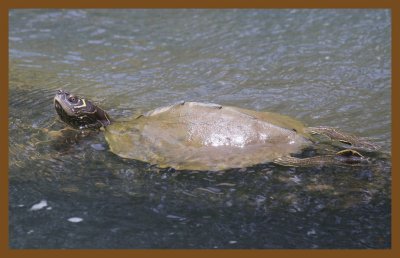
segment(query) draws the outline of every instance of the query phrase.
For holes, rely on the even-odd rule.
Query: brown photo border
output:
[[[83,0],[37,0],[33,1],[25,0],[0,0],[0,27],[1,31],[0,46],[0,85],[1,99],[0,104],[1,116],[0,137],[1,141],[0,198],[1,203],[0,222],[0,257],[38,257],[42,258],[51,257],[108,257],[112,256],[125,257],[188,257],[192,258],[206,256],[243,257],[326,257],[386,257],[400,257],[399,246],[399,234],[400,230],[399,219],[399,179],[398,170],[399,160],[392,158],[392,240],[390,249],[374,250],[280,250],[168,250],[150,249],[114,250],[90,249],[54,250],[40,249],[36,250],[30,249],[10,249],[8,239],[8,24],[9,10],[19,8],[121,8],[268,8],[311,8],[315,9],[324,8],[357,8],[380,9],[390,9],[392,20],[392,110],[392,157],[398,157],[398,138],[399,126],[398,119],[399,102],[397,102],[399,90],[399,76],[400,66],[399,62],[400,30],[399,14],[400,10],[398,0],[321,0],[317,1],[283,0],[278,1],[258,0],[198,0],[194,1],[172,0],[130,0],[97,1]]]

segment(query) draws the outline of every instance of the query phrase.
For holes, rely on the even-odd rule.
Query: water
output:
[[[57,89],[64,89],[90,98],[118,119],[182,100],[211,102],[259,110],[268,110],[292,116],[311,126],[323,125],[334,126],[372,140],[382,146],[381,152],[389,155],[391,147],[391,33],[390,12],[386,10],[12,10],[10,14],[9,51],[9,232],[10,248],[390,248],[391,190],[390,159],[374,155],[371,167],[341,168],[334,167],[312,168],[289,168],[268,164],[262,164],[251,168],[212,172],[162,170],[139,161],[124,160],[109,152],[102,133],[76,139],[72,136],[54,140],[48,131],[60,130],[65,126],[56,119],[52,99]]]

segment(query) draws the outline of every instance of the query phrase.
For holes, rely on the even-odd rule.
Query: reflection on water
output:
[[[390,12],[383,10],[14,10],[10,12],[9,54],[9,175],[10,247],[15,248],[389,248],[391,235],[390,160],[383,157],[390,153],[391,144],[390,79],[391,71]],[[121,159],[110,152],[101,132],[82,137],[67,133],[60,138],[51,137],[51,132],[63,129],[64,125],[57,120],[51,102],[56,90],[60,88],[89,97],[118,119],[182,100],[211,102],[259,110],[269,110],[292,116],[312,126],[323,125],[339,127],[380,144],[385,155],[372,155],[372,166],[351,168],[289,168],[266,164],[244,169],[210,172],[162,170],[138,161]]]

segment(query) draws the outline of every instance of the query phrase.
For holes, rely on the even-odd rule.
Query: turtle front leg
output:
[[[302,167],[319,167],[333,165],[349,165],[353,166],[362,165],[368,163],[368,159],[358,152],[350,149],[346,149],[338,152],[335,154],[324,155],[307,158],[298,158],[290,156],[281,157],[274,160],[272,162],[283,166]]]
[[[306,128],[306,132],[307,132],[313,135],[322,135],[327,137],[334,141],[337,141],[349,146],[350,148],[355,149],[360,149],[370,151],[375,151],[379,149],[379,146],[367,141],[367,140],[361,138],[353,135],[342,132],[339,130],[335,128],[330,127],[326,127],[320,126],[322,127],[310,127]]]

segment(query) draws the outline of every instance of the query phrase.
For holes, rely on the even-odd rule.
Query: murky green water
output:
[[[363,137],[369,137],[382,147],[382,152],[391,153],[391,35],[390,11],[385,10],[12,10],[10,14],[9,47],[9,228],[10,247],[15,248],[390,248],[391,191],[390,160],[377,155],[371,157],[372,166],[351,168],[287,168],[265,163],[251,168],[216,172],[208,172],[161,170],[137,161],[124,160],[109,152],[102,133],[76,140],[72,138],[53,140],[45,130],[56,130],[65,127],[57,118],[51,101],[57,89],[63,89],[86,96],[100,104],[113,117],[120,118],[181,100],[211,102],[253,109],[274,111],[292,116],[311,126],[322,125],[335,126]]]

